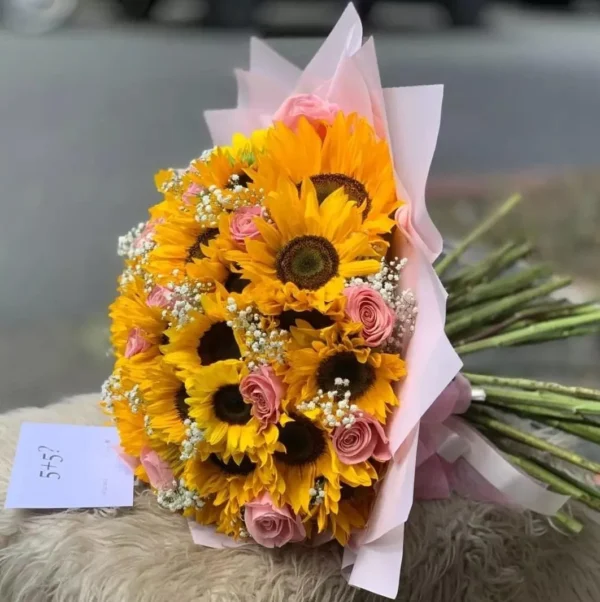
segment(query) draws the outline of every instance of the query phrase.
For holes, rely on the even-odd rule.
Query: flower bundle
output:
[[[181,509],[200,523],[214,525],[222,533],[272,547],[328,531],[344,545],[353,530],[365,526],[376,485],[392,455],[384,426],[399,401],[393,387],[407,372],[401,355],[414,329],[417,311],[411,290],[398,291],[404,261],[387,253],[396,223],[392,217],[402,203],[396,194],[390,150],[364,118],[327,107],[332,119],[298,117],[290,128],[284,119],[248,138],[238,136],[231,147],[214,147],[181,173],[169,172],[158,183],[166,198],[150,210],[151,219],[120,241],[127,267],[119,282],[119,296],[111,308],[116,368],[106,387],[125,453],[142,460],[135,474],[155,487],[160,504]],[[285,523],[285,530],[269,529],[272,521]]]
[[[382,89],[372,39],[363,44],[360,20],[351,4],[327,40],[303,72],[256,39],[251,42],[250,71],[238,71],[238,108],[205,114],[215,145],[183,169],[160,171],[155,180],[163,200],[150,209],[150,217],[119,240],[119,253],[126,263],[110,313],[115,369],[103,386],[102,403],[120,432],[121,454],[141,481],[149,484],[160,506],[188,517],[195,542],[215,547],[256,543],[270,548],[302,542],[314,545],[334,539],[345,547],[342,567],[350,583],[393,598],[397,594],[405,525],[414,499],[446,498],[454,491],[476,498],[514,504],[560,520],[575,531],[577,523],[561,509],[580,487],[556,487],[557,481],[528,454],[509,445],[502,454],[487,437],[503,444],[498,434],[524,445],[537,438],[506,418],[507,413],[543,417],[573,433],[572,412],[582,408],[563,399],[584,396],[586,409],[598,402],[587,390],[480,375],[460,375],[461,355],[489,347],[535,342],[596,327],[600,320],[596,309],[545,299],[567,281],[547,279],[546,267],[512,273],[510,269],[530,248],[513,242],[472,267],[455,269],[462,252],[518,202],[513,198],[434,267],[443,242],[425,207],[424,190],[439,128],[442,94],[441,86]],[[588,423],[584,431],[599,437]]]

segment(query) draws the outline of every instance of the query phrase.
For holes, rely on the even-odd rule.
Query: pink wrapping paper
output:
[[[392,597],[397,593],[403,545],[403,526],[412,507],[418,438],[419,420],[460,369],[461,363],[444,334],[446,294],[430,263],[441,251],[441,236],[429,218],[425,204],[425,186],[439,131],[442,96],[442,86],[382,89],[373,38],[362,45],[362,25],[354,7],[349,5],[337,25],[305,69],[301,71],[258,40],[251,41],[250,71],[237,71],[238,105],[236,109],[206,112],[206,119],[215,145],[227,145],[236,132],[249,134],[270,124],[273,116],[288,97],[297,94],[314,94],[338,106],[346,113],[356,112],[371,123],[379,136],[388,140],[396,174],[398,195],[405,200],[404,238],[396,233],[396,254],[409,260],[402,282],[403,288],[411,287],[418,299],[419,311],[414,335],[407,354],[408,377],[397,389],[402,403],[388,429],[395,460],[381,486],[368,529],[357,537],[345,555],[344,570],[351,584]],[[211,546],[218,542],[202,537],[196,532],[197,540]],[[380,579],[375,568],[383,568]]]
[[[478,493],[506,503],[515,492],[523,504],[549,511],[562,505],[565,497],[552,495],[534,482],[520,498],[517,490],[525,476],[506,470],[506,462],[501,456],[490,453],[484,440],[476,440],[467,426],[450,417],[442,424],[420,424],[421,419],[463,366],[444,333],[447,295],[432,265],[442,248],[442,238],[427,212],[425,201],[426,184],[439,132],[443,86],[424,86],[382,89],[373,38],[362,44],[362,25],[354,7],[349,5],[327,39],[304,70],[299,69],[259,40],[251,39],[249,71],[235,71],[238,87],[238,106],[233,109],[206,112],[205,116],[214,144],[226,146],[237,131],[247,135],[272,123],[274,115],[289,97],[299,94],[312,94],[337,105],[346,113],[356,112],[369,121],[379,136],[388,141],[396,176],[397,194],[406,202],[397,215],[399,228],[393,242],[394,255],[409,259],[401,283],[402,288],[411,288],[417,298],[419,311],[414,334],[407,351],[407,378],[396,388],[401,404],[387,426],[394,459],[383,481],[367,528],[354,536],[344,553],[342,569],[350,584],[394,599],[398,592],[403,551],[404,526],[412,506],[415,492],[425,498],[447,497],[452,490]],[[192,525],[195,543],[214,547],[231,546],[208,529]],[[438,480],[431,486],[431,475]]]
[[[349,112],[356,112],[369,121],[380,136],[389,142],[397,178],[398,195],[405,200],[409,215],[407,227],[415,244],[421,248],[430,263],[441,253],[442,237],[429,217],[425,204],[425,186],[439,131],[443,86],[420,86],[382,89],[374,42],[371,37],[362,45],[362,25],[354,6],[350,3],[328,37],[304,70],[299,69],[259,40],[251,39],[249,71],[236,70],[238,86],[238,106],[233,109],[206,111],[205,117],[214,145],[228,145],[233,135],[238,132],[248,135],[271,124],[274,115],[288,97],[298,94],[315,94]]]

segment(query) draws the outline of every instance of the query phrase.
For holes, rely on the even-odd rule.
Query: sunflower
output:
[[[150,440],[146,431],[145,422],[145,414],[142,408],[132,412],[131,405],[125,397],[114,402],[112,411],[115,424],[119,432],[121,446],[124,452],[132,457],[139,458],[143,447],[150,447]]]
[[[139,385],[139,372],[132,369],[132,362],[124,362],[121,366],[116,368],[103,386],[101,404],[106,413],[110,415],[119,433],[120,439],[120,445],[123,451],[131,457],[139,458],[143,447],[150,447],[150,440],[146,429],[145,410],[144,402]]]
[[[189,394],[186,389],[184,382],[178,378],[173,368],[169,365],[163,362],[147,370],[140,387],[144,399],[148,425],[152,432],[153,438],[169,444],[181,444],[185,438],[187,427],[184,423],[189,417]]]
[[[223,512],[223,508],[218,506],[214,505],[214,501],[211,497],[204,500],[204,505],[201,507],[192,506],[183,510],[183,515],[194,520],[198,523],[204,525],[218,525],[222,520]]]
[[[240,360],[242,356],[243,339],[230,325],[231,318],[228,312],[224,296],[227,292],[221,287],[214,292],[202,295],[201,300],[202,310],[193,310],[190,314],[190,320],[183,325],[172,327],[166,332],[169,342],[162,348],[166,362],[173,366],[184,379],[194,375],[199,366],[206,366],[225,360]]]
[[[336,512],[329,512],[324,504],[318,507],[317,518],[320,532],[326,528],[330,530],[334,538],[343,546],[347,544],[351,534],[357,530],[363,529],[366,525],[375,497],[373,487],[353,487],[343,484],[341,488],[341,495]]]
[[[148,304],[148,294],[145,289],[144,281],[141,277],[137,277],[122,288],[122,292],[109,308],[110,317],[112,321],[111,328],[111,342],[117,362],[122,362],[126,357],[132,364],[145,368],[157,358],[160,354],[159,346],[166,342],[165,335],[167,324],[166,320],[162,317],[162,308]]]
[[[112,417],[119,434],[121,448],[126,454],[139,459],[144,449],[151,449],[157,452],[162,459],[168,462],[177,479],[182,474],[184,465],[180,458],[181,452],[178,444],[167,441],[165,437],[157,436],[157,432],[152,428],[148,411],[148,401],[152,404],[149,394],[154,380],[145,382],[140,379],[141,372],[133,367],[131,362],[126,362],[112,374],[103,388],[103,397],[102,404]],[[145,482],[149,481],[143,466],[139,465],[135,470],[134,475]],[[159,363],[151,367],[149,378],[157,378],[153,372],[159,370]]]
[[[273,454],[277,479],[273,495],[280,505],[287,502],[296,513],[308,514],[314,501],[310,495],[317,482],[324,482],[329,490],[326,498],[333,503],[339,498],[334,491],[339,490],[341,480],[357,485],[369,486],[377,477],[376,470],[367,463],[355,466],[344,465],[338,460],[327,432],[318,425],[305,417],[299,415],[285,416],[279,426],[279,442],[284,447]]]
[[[299,188],[308,177],[316,189],[319,203],[323,202],[335,190],[342,188],[350,201],[354,201],[360,208],[364,220],[363,229],[369,232],[372,238],[391,231],[395,223],[390,216],[401,203],[397,198],[393,166],[390,151],[386,142],[378,139],[369,123],[355,114],[346,115],[340,111],[331,126],[327,127],[324,139],[306,119],[301,118],[295,131],[278,121],[265,138],[264,150],[253,167],[248,173],[256,186],[269,191],[277,188],[281,174],[285,174]]]
[[[252,414],[252,405],[244,400],[239,387],[241,379],[249,373],[242,362],[222,361],[199,369],[187,379],[186,386],[189,392],[189,415],[203,431],[205,441],[212,449],[220,451],[224,460],[239,459],[246,455],[265,463],[275,448],[278,436],[278,429],[272,424],[262,429],[259,421]]]
[[[160,285],[171,282],[180,282],[187,276],[202,283],[220,282],[225,280],[228,272],[225,266],[219,261],[208,257],[207,251],[218,234],[218,228],[205,225],[197,221],[194,211],[179,211],[170,215],[168,219],[157,226],[154,235],[155,247],[150,253],[147,269],[155,278]]]
[[[246,240],[246,250],[231,251],[227,257],[240,265],[244,277],[251,281],[250,291],[265,314],[277,314],[284,308],[302,311],[315,309],[325,314],[333,302],[341,296],[345,278],[376,273],[380,267],[379,259],[364,259],[373,255],[367,234],[360,231],[361,217],[355,203],[347,203],[347,194],[339,188],[319,204],[315,188],[311,181],[305,180],[300,196],[292,182],[281,180],[279,190],[264,201],[270,219],[256,219],[255,223],[263,240]]]
[[[353,336],[335,329],[328,329],[310,333],[310,329],[304,329],[300,332],[292,329],[292,341],[288,354],[290,368],[283,378],[289,385],[288,400],[308,400],[313,398],[319,390],[326,392],[340,389],[335,383],[337,378],[349,381],[347,388],[351,395],[351,402],[384,424],[392,407],[398,405],[398,399],[391,384],[405,376],[405,363],[399,356],[377,352],[364,345],[364,341],[357,336]]]
[[[223,190],[232,190],[237,187],[247,188],[252,181],[246,170],[255,162],[257,154],[261,153],[264,145],[267,130],[257,130],[248,138],[239,133],[234,135],[230,147],[217,147],[205,155],[191,163],[191,168],[184,177],[184,186],[196,186],[202,189],[208,189],[212,187]]]
[[[224,506],[223,510],[230,515],[238,514],[243,505],[255,498],[264,490],[272,488],[274,477],[272,463],[261,464],[253,461],[247,456],[242,456],[236,460],[232,459],[226,460],[218,453],[212,453],[205,459],[195,458],[187,462],[184,471],[184,479],[188,486],[202,497],[211,499],[214,506]]]

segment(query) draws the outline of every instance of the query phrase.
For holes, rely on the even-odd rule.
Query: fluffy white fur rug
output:
[[[63,512],[1,511],[0,516],[0,602],[238,602],[263,601],[284,602],[328,602],[373,600],[371,596],[347,586],[339,573],[340,551],[334,544],[310,551],[294,547],[273,552],[255,548],[215,551],[193,545],[185,521],[159,508],[148,494],[137,495],[135,509],[119,511],[77,511]],[[449,502],[418,504],[411,515],[399,600],[417,602],[600,602],[600,527],[589,522],[579,537],[566,537],[517,512],[454,499]],[[4,499],[20,424],[22,420],[102,425],[103,419],[96,407],[96,394],[71,398],[50,407],[23,409],[0,416],[0,503]]]

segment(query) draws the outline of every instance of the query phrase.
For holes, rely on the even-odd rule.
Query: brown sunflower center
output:
[[[305,465],[314,462],[322,455],[325,450],[326,445],[322,431],[315,425],[307,419],[296,417],[294,422],[289,422],[283,426],[279,426],[279,440],[286,448],[286,452],[275,452],[275,457],[285,464],[295,466]]]
[[[312,235],[304,235],[293,239],[280,250],[276,259],[276,266],[278,278],[284,283],[292,282],[302,289],[317,290],[338,274],[339,262],[339,257],[335,248],[331,242],[324,237]]]
[[[359,397],[369,390],[376,380],[376,375],[375,368],[369,364],[359,362],[354,353],[350,351],[343,351],[330,356],[321,363],[317,371],[317,381],[318,387],[324,391],[329,391],[340,388],[334,384],[336,378],[348,379],[350,383],[348,387],[353,398]]]
[[[349,200],[356,202],[357,206],[365,204],[364,215],[368,214],[371,204],[371,200],[364,185],[359,181],[343,174],[335,173],[329,174],[320,174],[310,177],[311,181],[315,187],[319,204],[323,203],[328,196],[340,188],[343,188],[344,192],[348,195]]]
[[[201,246],[207,244],[218,235],[219,231],[217,228],[210,228],[201,233],[193,244],[188,248],[188,252],[186,260],[187,263],[191,263],[195,259],[202,259],[206,257],[202,250]]]
[[[229,189],[233,189],[237,186],[241,186],[247,188],[248,184],[253,181],[249,175],[244,172],[240,172],[232,175],[229,179],[228,183],[226,187]]]
[[[237,385],[232,384],[223,386],[216,391],[213,396],[213,408],[216,416],[223,422],[231,424],[242,425],[247,423],[251,417],[251,405],[245,402],[241,394]]]
[[[238,359],[242,356],[232,329],[228,326],[226,322],[215,322],[203,335],[197,347],[197,352],[202,365],[208,365],[222,360],[233,359]]]
[[[284,310],[279,316],[279,328],[289,331],[291,326],[296,326],[296,320],[302,320],[308,322],[314,329],[322,329],[332,325],[334,321],[328,316],[323,314],[316,310],[311,310],[299,312],[292,310]]]
[[[241,274],[234,272],[230,272],[224,285],[227,291],[237,293],[242,293],[243,289],[251,282],[248,280],[243,278]]]
[[[182,385],[179,389],[175,395],[174,403],[176,412],[181,420],[183,422],[189,418],[189,407],[187,403],[188,396],[186,391],[185,386]]]
[[[226,474],[231,475],[245,476],[251,474],[255,467],[255,464],[245,455],[239,464],[232,460],[225,462],[216,455],[212,453],[209,457],[209,461],[211,462],[219,468]]]

